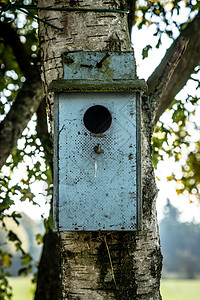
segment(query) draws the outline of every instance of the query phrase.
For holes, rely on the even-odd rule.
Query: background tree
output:
[[[98,275],[98,281],[95,276],[84,282],[91,286],[88,292],[101,294],[106,299],[114,299],[118,297],[126,299],[140,298],[145,299],[159,299],[159,283],[161,259],[157,231],[155,211],[155,204],[156,192],[153,171],[151,164],[151,137],[155,123],[166,108],[171,107],[173,121],[178,124],[175,130],[160,122],[156,128],[153,140],[154,145],[153,160],[155,165],[162,156],[161,149],[178,159],[183,142],[186,146],[189,144],[187,122],[192,112],[187,110],[183,101],[173,99],[191,76],[197,81],[199,57],[199,3],[195,1],[146,1],[142,3],[134,1],[87,1],[86,7],[125,9],[128,4],[130,11],[128,22],[130,32],[132,25],[142,26],[156,24],[157,28],[155,34],[158,39],[157,48],[162,42],[162,35],[167,34],[174,40],[159,66],[148,80],[149,90],[143,101],[143,158],[145,162],[143,172],[143,205],[144,229],[141,233],[125,234],[109,234],[103,237],[96,234],[86,234],[65,236],[70,243],[67,250],[62,251],[62,261],[73,266],[75,261],[79,261],[80,265],[89,270],[88,274]],[[2,220],[7,213],[6,209],[12,205],[15,193],[21,196],[22,201],[28,198],[34,200],[34,195],[30,188],[30,183],[35,180],[45,180],[50,187],[51,180],[51,168],[50,149],[44,105],[39,105],[43,100],[42,86],[38,70],[37,45],[35,25],[31,16],[21,19],[22,14],[9,7],[5,8],[6,1],[2,4],[3,10],[10,9],[1,16],[0,30],[1,42],[1,68],[3,76],[1,86],[3,93],[1,109],[5,116],[0,125],[0,146],[1,166],[5,165],[13,172],[19,163],[28,156],[38,153],[38,157],[44,157],[41,152],[45,153],[45,169],[41,170],[42,163],[40,159],[33,160],[32,164],[27,165],[27,176],[14,186],[10,185],[10,171],[2,180],[2,199],[1,204]],[[78,12],[51,12],[38,10],[39,18],[65,29],[60,31],[40,22],[40,43],[42,62],[43,78],[46,85],[53,79],[62,77],[61,54],[63,50],[100,50],[125,51],[131,48],[126,29],[125,16],[118,14],[107,15],[102,13],[103,24],[98,24],[106,28],[106,36],[95,38],[101,27],[94,29],[95,33],[94,37],[90,36],[92,42],[86,45],[87,35],[95,26],[94,22],[90,28],[92,15],[97,22],[97,14]],[[46,257],[52,253],[57,258],[59,249],[55,247],[57,237],[51,231],[48,224],[42,262],[40,266],[39,278],[36,299],[57,299],[56,292],[58,279],[56,271],[59,261]],[[184,172],[179,192],[187,192],[197,197],[199,192],[199,180],[196,170],[199,160],[198,142],[194,141],[195,146],[188,154],[183,165]],[[31,117],[37,111],[38,116],[37,121],[37,135],[26,135],[25,147],[16,148],[16,143]],[[83,3],[75,1],[38,1],[38,6],[83,7]],[[188,8],[188,19],[183,25],[173,20],[174,15],[180,13],[182,4]],[[79,291],[74,291],[75,279],[73,284],[69,275],[68,279],[71,286],[65,284],[63,293],[72,293],[76,295]],[[194,107],[198,104],[199,99],[190,95],[186,100]],[[48,102],[49,119],[52,123],[52,109],[53,98],[49,97]],[[152,46],[147,45],[143,51],[143,55],[147,56]],[[18,4],[31,4],[31,1],[19,1]],[[73,243],[79,243],[76,249],[70,250]],[[47,268],[46,261],[56,263]],[[173,136],[173,143],[169,143],[169,136]],[[109,252],[112,259],[112,268],[109,258]],[[95,270],[95,274],[91,271],[90,264]],[[63,275],[67,277],[63,266]],[[5,261],[5,257],[2,253],[2,260]],[[56,275],[52,274],[49,270],[54,271]],[[49,251],[49,247],[55,251]],[[45,283],[41,280],[45,277]],[[11,155],[6,162],[7,157]]]
[[[179,277],[193,279],[200,273],[199,252],[199,229],[200,225],[192,222],[181,222],[180,217],[181,215],[177,208],[172,205],[168,198],[165,208],[164,213],[164,217],[159,224],[159,228],[161,240],[162,251],[164,259],[163,262],[163,275],[167,276],[171,275]]]

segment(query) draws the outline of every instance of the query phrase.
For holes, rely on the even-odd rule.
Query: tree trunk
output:
[[[162,261],[156,215],[156,201],[157,191],[151,159],[151,135],[154,127],[155,111],[155,104],[144,98],[142,105],[142,157],[143,203],[143,230],[136,232],[60,232],[61,262],[61,298],[78,300],[99,299],[115,299],[156,300],[161,299],[159,290]],[[51,80],[63,77],[62,56],[63,51],[131,51],[130,39],[128,34],[127,17],[125,13],[111,12],[78,12],[38,11],[39,17],[59,27],[64,28],[61,32],[41,23],[39,31],[42,60],[42,72],[46,89]],[[75,1],[50,1],[38,0],[38,6],[99,8],[125,10],[126,1],[120,0],[111,1],[99,0]],[[48,96],[48,108],[53,136],[53,104],[54,100],[53,94]],[[53,299],[46,297],[45,299]]]

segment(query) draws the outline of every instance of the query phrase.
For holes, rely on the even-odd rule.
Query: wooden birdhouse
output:
[[[140,153],[141,145],[140,111],[141,95],[147,88],[144,80],[136,79],[135,64],[133,52],[72,52],[63,54],[64,79],[51,82],[48,90],[55,92],[54,121],[54,229],[60,231],[93,231],[104,230],[108,231],[115,230],[122,231],[141,230],[141,157]]]

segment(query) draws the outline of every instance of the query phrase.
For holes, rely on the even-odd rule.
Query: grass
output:
[[[161,280],[161,292],[163,300],[199,300],[200,298],[200,280],[188,280],[165,279]],[[35,287],[31,282],[31,281],[30,277],[22,278],[24,277],[10,277],[9,280],[13,288],[13,296],[14,294],[13,300],[33,300],[34,291]]]
[[[199,300],[200,298],[200,280],[188,280],[164,279],[166,280],[161,280],[161,293],[163,300]]]
[[[35,285],[31,283],[31,278],[29,277],[8,277],[9,281],[13,289],[13,296],[12,300],[33,300],[34,298]]]

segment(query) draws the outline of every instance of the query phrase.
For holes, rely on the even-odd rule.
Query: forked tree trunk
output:
[[[156,215],[156,203],[157,189],[155,184],[153,167],[151,161],[151,136],[154,124],[155,108],[153,104],[149,103],[148,98],[144,98],[142,105],[142,153],[143,207],[143,230],[138,232],[96,232],[60,232],[61,260],[61,279],[62,299],[86,300],[93,299],[97,300],[124,299],[156,300],[161,299],[159,290],[162,261]],[[62,55],[63,51],[130,51],[131,47],[127,24],[127,17],[124,13],[104,12],[71,12],[39,11],[39,17],[59,27],[64,28],[62,32],[41,23],[39,31],[42,60],[42,73],[46,88],[53,79],[63,78]],[[38,0],[38,6],[100,8],[125,10],[126,1],[122,0],[96,0],[74,1],[70,0],[62,1],[55,1]],[[48,107],[51,127],[53,123],[53,95],[48,95]]]

